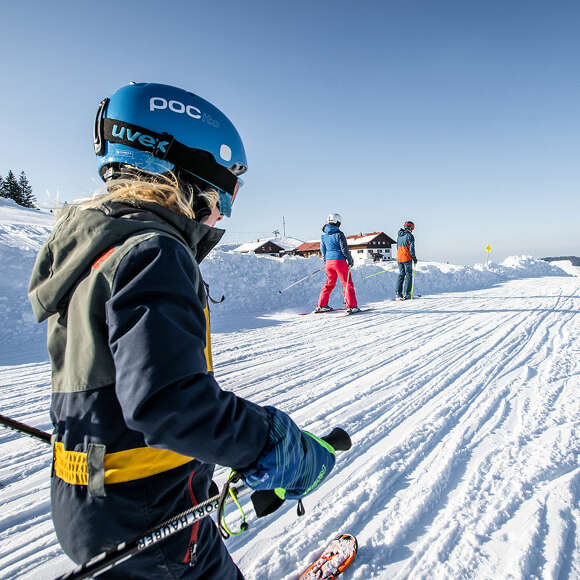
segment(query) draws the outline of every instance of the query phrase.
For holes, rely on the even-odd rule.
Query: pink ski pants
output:
[[[331,259],[326,261],[325,268],[327,277],[326,281],[321,291],[318,302],[318,306],[327,306],[330,295],[336,284],[337,277],[340,279],[345,297],[347,308],[356,307],[357,303],[354,287],[351,276],[349,276],[349,269],[346,261],[342,260]]]

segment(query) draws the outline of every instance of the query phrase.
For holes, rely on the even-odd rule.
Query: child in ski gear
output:
[[[253,489],[286,488],[290,497],[301,498],[319,485],[333,468],[335,459],[332,447],[298,428],[286,414],[274,408],[260,406],[221,389],[213,376],[207,296],[199,265],[225,233],[213,226],[230,211],[247,164],[243,144],[234,126],[220,110],[198,96],[175,87],[151,83],[129,84],[101,103],[95,123],[95,149],[108,193],[65,211],[40,252],[31,278],[29,294],[37,320],[48,320],[48,347],[52,365],[53,475],[51,485],[52,516],[57,536],[65,552],[79,564],[141,533],[208,498],[215,463],[234,468]],[[100,575],[104,578],[193,578],[236,580],[243,579],[210,518],[206,518]],[[216,122],[203,124],[199,119],[203,113]]]
[[[325,263],[326,281],[321,291],[315,312],[326,312],[332,310],[328,303],[330,295],[336,284],[337,278],[341,281],[347,309],[350,313],[359,311],[350,269],[353,264],[353,259],[348,247],[345,235],[339,228],[342,220],[340,215],[336,213],[330,213],[327,219],[327,223],[323,226],[320,246],[322,257]]]
[[[399,272],[396,289],[396,299],[402,300],[411,298],[412,266],[418,262],[415,253],[415,240],[412,233],[415,227],[413,221],[406,221],[398,233],[397,242],[397,257]]]

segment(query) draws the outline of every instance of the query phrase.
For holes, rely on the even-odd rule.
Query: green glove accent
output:
[[[304,430],[301,432],[309,436],[315,440],[327,450],[335,456],[336,456],[336,452],[334,448],[328,443],[326,441],[307,431]]]

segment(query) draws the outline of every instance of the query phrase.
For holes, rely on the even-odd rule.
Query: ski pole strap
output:
[[[241,476],[233,470],[229,476],[219,496],[218,519],[218,529],[221,535],[224,539],[228,539],[232,535],[239,535],[248,529],[248,525],[246,520],[245,513],[237,498],[237,489],[231,487],[230,483],[235,483],[241,480]],[[239,531],[233,531],[227,527],[225,516],[225,505],[228,495],[236,505],[241,514],[242,520]]]
[[[209,289],[209,283],[205,282],[205,280],[202,280],[206,290],[206,295],[209,301],[213,304],[218,304],[222,303],[225,299],[225,295],[222,294],[222,297],[218,300],[215,299],[211,297]]]

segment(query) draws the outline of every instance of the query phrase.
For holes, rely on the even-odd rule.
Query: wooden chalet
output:
[[[370,233],[361,233],[354,235],[346,236],[348,246],[355,263],[374,261],[387,261],[393,259],[391,250],[391,246],[397,242],[383,232],[372,232]],[[307,241],[294,249],[294,253],[301,256],[308,257],[312,255],[320,255],[320,241]]]
[[[265,254],[279,257],[288,253],[293,253],[293,250],[303,242],[294,238],[282,237],[280,238],[269,238],[245,243],[237,247],[234,251],[242,253],[246,253]]]

